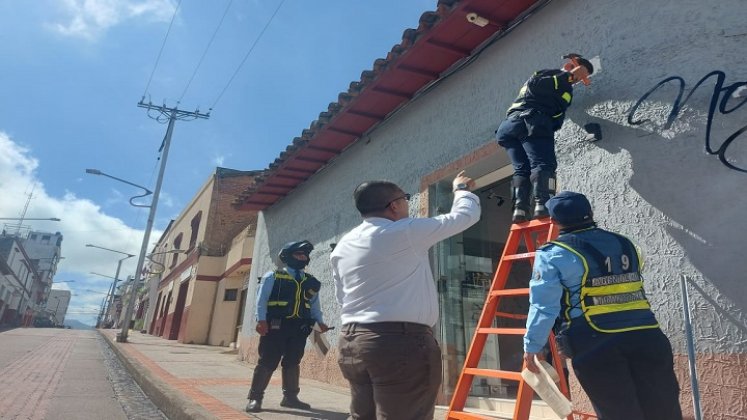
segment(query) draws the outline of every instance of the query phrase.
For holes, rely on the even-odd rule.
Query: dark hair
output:
[[[586,68],[589,75],[592,75],[594,72],[594,68],[592,64],[589,60],[586,59],[581,57],[577,57],[576,59],[578,63]]]
[[[384,210],[390,200],[401,191],[400,187],[393,183],[388,181],[375,180],[361,183],[355,190],[353,194],[355,205],[360,214],[364,216],[373,213]]]

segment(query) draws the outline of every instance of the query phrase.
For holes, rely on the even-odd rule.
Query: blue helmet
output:
[[[308,256],[314,248],[310,242],[306,240],[301,241],[289,242],[284,245],[281,249],[278,256],[281,261],[286,264],[289,264],[289,260],[296,260],[292,258],[292,254],[296,252],[304,252]]]

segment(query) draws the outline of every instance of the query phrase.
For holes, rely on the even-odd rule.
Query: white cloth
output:
[[[341,323],[410,322],[434,327],[438,318],[438,295],[428,259],[428,249],[438,242],[463,231],[478,221],[480,216],[480,204],[477,196],[467,191],[456,191],[450,213],[430,218],[407,218],[396,221],[375,217],[367,218],[359,225],[343,236],[330,256],[337,302],[342,305]]]

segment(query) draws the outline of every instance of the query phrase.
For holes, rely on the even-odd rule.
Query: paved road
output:
[[[142,392],[122,367],[119,361],[96,331],[30,328],[10,330],[0,333],[0,419],[19,420],[65,420],[70,419],[87,420],[166,419],[163,415]]]

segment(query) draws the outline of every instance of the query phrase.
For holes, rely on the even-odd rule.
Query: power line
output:
[[[193,72],[182,93],[177,102],[177,103],[181,102],[192,82],[215,38],[224,21],[225,18],[233,1],[234,0],[230,0],[227,5],[221,18],[206,47]]]
[[[180,6],[182,0],[179,0],[176,7],[168,28],[163,40],[162,44],[155,62],[154,66],[147,83],[143,95],[143,100],[147,93],[155,72],[161,57],[164,48],[169,34]]]
[[[275,17],[282,6],[286,0],[282,0],[274,12],[271,16],[258,36],[238,66],[226,85],[222,90],[213,104],[210,108],[212,110],[217,104],[227,90],[242,67],[247,60],[249,56],[252,52]]]

